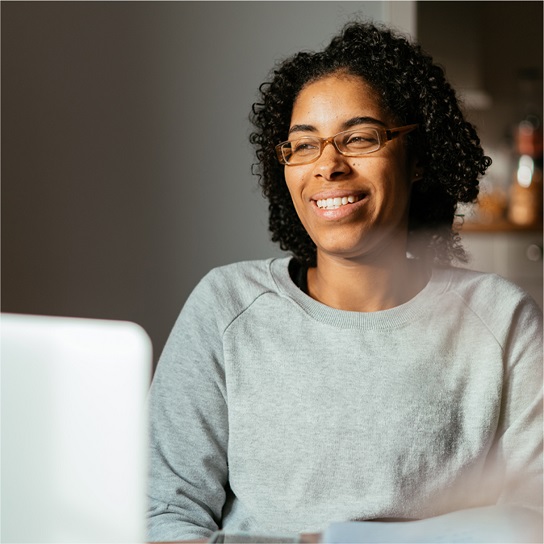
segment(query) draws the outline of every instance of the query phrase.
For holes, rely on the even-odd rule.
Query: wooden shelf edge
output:
[[[543,234],[543,225],[541,224],[522,226],[513,224],[507,221],[503,221],[486,224],[482,223],[470,222],[467,221],[461,225],[457,226],[456,230],[461,234],[474,232],[481,233],[502,233],[506,232],[519,233],[534,233]]]

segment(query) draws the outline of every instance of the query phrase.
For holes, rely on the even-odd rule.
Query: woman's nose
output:
[[[320,176],[329,181],[334,181],[351,171],[347,158],[338,151],[332,142],[327,142],[323,149],[321,156],[316,160],[316,175]]]

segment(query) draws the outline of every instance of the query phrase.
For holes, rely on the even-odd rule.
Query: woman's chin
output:
[[[406,240],[402,237],[396,237],[389,229],[372,230],[371,232],[359,231],[354,236],[352,232],[339,236],[329,236],[323,237],[316,243],[318,255],[322,254],[334,257],[349,259],[361,258],[390,252],[397,253],[400,247],[405,248]]]

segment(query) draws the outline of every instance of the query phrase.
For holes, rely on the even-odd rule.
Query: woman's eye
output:
[[[357,134],[352,134],[347,137],[344,142],[344,145],[352,147],[368,147],[376,144],[377,140],[376,136],[371,133],[355,133]]]
[[[314,141],[302,140],[291,144],[292,153],[300,154],[311,153],[315,152],[316,149],[318,149],[318,145]]]

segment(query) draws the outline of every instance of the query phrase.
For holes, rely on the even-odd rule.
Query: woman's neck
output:
[[[323,255],[318,255],[317,266],[308,270],[308,294],[316,300],[333,308],[350,311],[371,312],[389,309],[400,305],[408,301],[424,288],[428,280],[429,274],[419,261],[407,258],[403,255],[397,258],[387,257],[365,261],[356,261]]]

